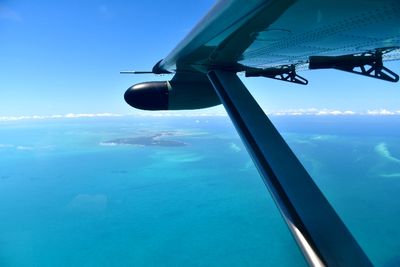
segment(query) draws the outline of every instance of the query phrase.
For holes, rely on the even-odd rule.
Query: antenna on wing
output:
[[[153,74],[153,71],[120,71],[120,74]]]
[[[171,74],[171,72],[166,70],[160,66],[160,65],[163,60],[160,60],[152,69],[151,71],[120,71],[120,74]]]

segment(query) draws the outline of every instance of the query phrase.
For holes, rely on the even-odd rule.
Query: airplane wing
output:
[[[396,83],[400,77],[384,65],[385,61],[400,59],[400,1],[395,0],[220,0],[189,34],[170,54],[154,66],[152,74],[176,73],[172,81],[160,82],[145,82],[130,87],[125,94],[126,102],[136,108],[152,110],[198,109],[223,104],[236,128],[287,224],[310,266],[372,266],[370,260],[271,122],[237,76],[237,72],[244,72],[247,77],[259,76],[306,85],[308,81],[297,73],[302,70],[330,68]]]
[[[373,52],[378,49],[384,52],[390,52],[400,47],[400,2],[396,0],[275,0],[270,1],[260,0],[245,1],[235,0],[223,0],[218,2],[210,12],[190,33],[157,67],[158,72],[195,71],[205,72],[211,69],[222,69],[236,71],[245,71],[251,69],[264,69],[274,67],[293,65],[306,68],[311,56],[337,56],[350,55]],[[400,57],[398,52],[387,59],[396,59]]]

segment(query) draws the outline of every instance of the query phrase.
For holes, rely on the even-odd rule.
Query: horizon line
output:
[[[225,117],[229,115],[225,111],[215,112],[187,111],[184,112],[180,111],[136,111],[138,112],[122,114],[106,112],[102,113],[72,113],[48,115],[32,115],[10,116],[0,116],[0,122],[27,120],[40,120],[63,119],[90,118],[97,118],[128,117],[206,117]],[[322,109],[311,108],[307,109],[293,109],[277,111],[272,111],[264,110],[265,114],[269,116],[396,116],[400,116],[400,110],[392,110],[384,109],[368,110],[364,112],[358,112],[349,110],[327,109]]]

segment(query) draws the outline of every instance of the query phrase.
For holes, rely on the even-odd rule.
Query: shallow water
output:
[[[304,266],[305,262],[236,133],[227,118],[212,117],[190,118],[153,118],[126,117],[109,119],[103,118],[13,122],[0,125],[0,237],[0,266]],[[400,219],[400,208],[398,200],[400,167],[399,119],[389,118],[299,117],[277,117],[273,119],[292,148],[373,261],[378,266],[397,266],[400,248],[400,231],[396,227]],[[166,146],[118,144],[105,146],[105,141],[155,135],[163,132],[174,132],[171,140],[182,142],[187,146]]]

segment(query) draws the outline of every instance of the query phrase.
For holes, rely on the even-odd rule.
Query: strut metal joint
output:
[[[306,85],[308,84],[308,80],[298,75],[297,74],[294,65],[290,65],[288,66],[283,66],[278,68],[256,69],[251,69],[246,71],[245,74],[246,77],[263,77],[275,79],[299,84]]]
[[[330,56],[311,56],[309,59],[309,69],[329,69],[331,68],[340,70],[369,77],[392,82],[399,82],[399,75],[398,75],[383,65],[382,55],[388,51],[378,50],[374,52],[363,53],[358,55]]]

